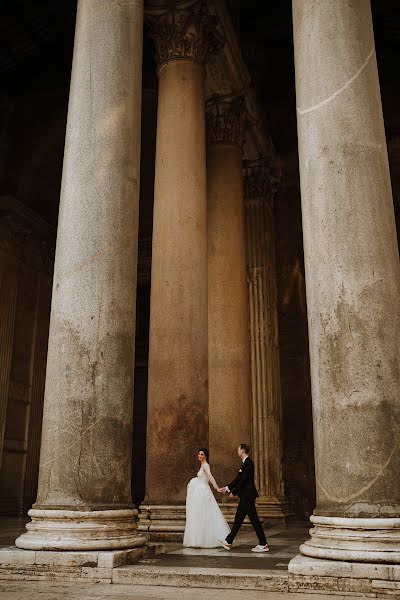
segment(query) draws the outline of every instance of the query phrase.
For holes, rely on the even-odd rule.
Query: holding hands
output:
[[[223,486],[225,487],[218,488],[218,492],[223,493],[223,494],[227,493],[229,494],[229,498],[234,498],[234,496],[231,492],[230,494],[228,487],[227,489],[227,486]]]

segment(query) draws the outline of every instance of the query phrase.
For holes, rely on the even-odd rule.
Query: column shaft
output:
[[[0,335],[0,468],[2,459],[6,421],[10,379],[10,373],[13,345],[18,286],[17,262],[9,257],[0,250],[0,316],[1,320]]]
[[[274,191],[271,185],[271,177],[266,166],[247,166],[245,173],[245,206],[247,237],[247,251],[251,364],[252,433],[258,490],[260,494],[260,513],[265,517],[282,517],[288,514],[287,504],[284,497],[282,462],[283,445],[278,333],[273,204]]]
[[[149,349],[146,490],[147,505],[141,507],[140,529],[149,532],[152,538],[182,539],[185,523],[185,500],[187,483],[198,470],[197,453],[199,448],[208,445],[207,282],[207,237],[206,166],[204,96],[205,60],[210,47],[215,51],[220,47],[220,39],[215,30],[215,19],[209,17],[204,4],[191,1],[177,7],[173,4],[167,8],[148,7],[148,15],[153,24],[151,34],[155,42],[159,64],[159,90],[157,124],[153,231]]]
[[[187,483],[196,471],[197,448],[208,445],[207,326],[207,259],[204,94],[204,71],[202,65],[194,61],[181,59],[168,61],[160,70],[156,152],[151,292],[149,359],[147,472],[146,484],[147,494],[153,504],[184,503]]]
[[[370,6],[367,0],[309,2],[294,0],[293,6],[299,151],[314,423],[317,507],[312,520],[316,526],[312,540],[302,547],[302,553],[325,558],[393,562],[400,561],[399,527],[400,499],[399,403],[400,275],[393,206]]]
[[[238,460],[236,450],[240,443],[249,443],[251,434],[250,378],[248,317],[248,299],[246,275],[246,257],[241,150],[240,145],[218,142],[208,144],[207,154],[208,228],[208,272],[209,280],[208,307],[209,355],[209,416],[210,453],[214,475],[220,485],[226,484],[228,480],[237,469]]]
[[[33,521],[16,543],[20,547],[34,549],[93,549],[130,547],[144,542],[136,536],[131,499],[131,461],[136,275],[140,140],[141,72],[143,9],[142,0],[79,0],[78,7],[56,250],[49,338],[38,493],[37,501],[30,513]]]

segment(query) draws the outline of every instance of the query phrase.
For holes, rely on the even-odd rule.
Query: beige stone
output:
[[[155,176],[149,352],[148,390],[146,503],[150,506],[180,504],[185,500],[187,482],[198,472],[197,453],[199,448],[208,445],[208,376],[207,353],[207,215],[204,92],[204,62],[212,36],[212,25],[205,27],[201,5],[188,8],[189,14],[173,7],[157,16],[152,32],[158,53],[159,67],[159,84]],[[189,17],[192,23],[189,29],[186,24]]]
[[[38,496],[27,532],[16,541],[18,547],[72,549],[134,547],[137,540],[134,512],[131,508],[131,462],[136,273],[140,144],[141,69],[143,10],[142,0],[80,0],[78,6],[58,228],[49,341]],[[82,519],[86,520],[89,534],[82,525]],[[74,517],[77,530],[73,534]]]
[[[253,455],[255,463],[256,483],[260,496],[257,502],[260,518],[281,518],[290,513],[284,495],[282,462],[283,454],[282,416],[278,328],[275,256],[274,201],[277,180],[266,161],[257,161],[246,165],[244,172],[245,210],[249,304],[249,319],[251,378],[252,435]]]
[[[400,386],[399,355],[400,325],[400,270],[384,127],[375,52],[370,3],[363,0],[352,2],[318,0],[312,3],[293,0],[293,12],[299,152],[313,405],[317,503],[312,542],[305,542],[300,551],[324,558],[334,555],[335,560],[378,561],[397,562],[400,549],[397,518],[400,511],[399,477],[400,461],[398,426],[400,418],[399,390]],[[359,532],[358,521],[364,521]]]
[[[236,450],[240,443],[250,443],[251,431],[250,372],[248,320],[248,297],[246,267],[246,252],[242,172],[242,147],[245,130],[245,109],[243,99],[239,97],[232,100],[214,99],[207,104],[207,184],[208,206],[207,218],[208,244],[208,360],[209,382],[209,447],[213,474],[219,485],[225,485],[235,477],[239,464]]]

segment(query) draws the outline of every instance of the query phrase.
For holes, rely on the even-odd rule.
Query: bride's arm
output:
[[[206,463],[203,468],[204,468],[204,470],[207,475],[209,481],[216,490],[218,490],[219,489],[217,484],[214,478],[211,473],[210,467],[208,463]]]

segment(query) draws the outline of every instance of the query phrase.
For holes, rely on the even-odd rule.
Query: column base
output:
[[[112,583],[116,569],[122,566],[131,565],[143,559],[151,558],[164,552],[165,548],[163,544],[150,544],[132,549],[91,551],[68,551],[24,550],[12,547],[0,548],[0,580],[30,580],[87,582],[95,583],[99,582]]]
[[[325,560],[301,555],[297,555],[288,564],[289,578],[289,592],[305,592],[339,594],[367,595],[383,597],[387,595],[393,598],[393,594],[400,594],[400,565],[352,562],[339,560]]]
[[[93,511],[54,510],[38,509],[31,509],[28,513],[32,520],[26,526],[27,532],[18,537],[14,544],[19,548],[30,550],[64,550],[68,551],[130,549],[143,546],[147,540],[144,535],[138,535],[136,522],[137,510],[132,509]]]
[[[310,530],[311,539],[300,546],[300,552],[305,556],[320,559],[328,559],[338,561],[346,561],[370,563],[400,564],[400,518],[350,518],[318,516],[314,515],[309,518],[315,527]]]
[[[184,533],[186,520],[186,509],[185,505],[150,504],[140,505],[138,532],[142,534],[146,534],[147,538],[152,541],[167,541],[182,542]],[[278,522],[284,522],[293,515],[286,502],[264,498],[257,499],[257,508],[260,519],[263,524]],[[237,500],[219,502],[220,508],[229,525],[233,524],[238,504]],[[247,516],[244,522],[244,527],[250,526],[250,522]]]
[[[182,542],[184,533],[186,518],[186,509],[185,505],[175,505],[145,504],[140,506],[138,530],[141,534],[146,534],[149,540],[154,541],[169,541]]]

